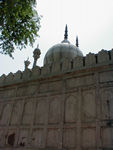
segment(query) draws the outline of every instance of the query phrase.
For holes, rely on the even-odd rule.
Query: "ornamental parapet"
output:
[[[0,87],[9,85],[13,84],[22,83],[39,79],[43,79],[47,77],[55,76],[57,75],[74,72],[81,70],[87,69],[90,68],[96,68],[102,66],[109,65],[113,65],[113,49],[109,51],[105,50],[102,49],[102,50],[97,53],[99,54],[90,53],[85,56],[86,57],[79,56],[74,59],[71,61],[66,60],[66,59],[61,63],[58,62],[51,65],[45,65],[42,67],[40,67],[36,66],[31,69],[28,68],[23,71],[24,72],[18,71],[15,73],[9,73],[7,76],[3,74],[0,78]]]

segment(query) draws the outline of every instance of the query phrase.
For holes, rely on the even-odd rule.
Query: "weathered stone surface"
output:
[[[14,74],[13,73],[9,73],[7,77],[6,78],[6,82],[8,83],[9,82],[13,82],[14,76]]]
[[[14,81],[20,81],[18,80],[22,79],[22,72],[21,71],[17,71],[14,75]]]
[[[39,89],[41,93],[43,93],[49,91],[49,84],[47,83],[42,83],[41,85],[40,83],[40,88]]]
[[[29,96],[27,95],[33,95],[37,94],[39,90],[38,91],[38,86],[36,85],[32,85],[30,86],[22,86],[18,87],[18,89],[16,93],[16,96],[19,96],[17,97],[22,96],[27,96],[25,95]]]
[[[63,147],[68,148],[76,148],[77,144],[77,138],[76,129],[64,129],[63,134]]]
[[[52,73],[56,73],[57,74],[61,72],[61,65],[58,61],[58,63],[54,63],[52,66]]]
[[[33,103],[31,102],[26,102],[24,105],[24,111],[23,109],[24,114],[23,112],[22,124],[30,124],[32,121],[33,107]]]
[[[88,91],[84,91],[83,94],[82,109],[83,113],[82,111],[82,121],[87,122],[87,121],[91,121],[96,119],[96,108],[95,95],[95,91],[93,90],[90,91],[89,89]]]
[[[103,143],[103,147],[112,147],[113,145],[113,140],[112,142],[113,136],[112,137],[113,128],[103,127],[105,128],[101,128],[102,136]]]
[[[5,91],[0,91],[0,101],[3,101],[5,97],[6,98],[12,98],[16,96],[16,89],[10,88],[12,89],[8,89]]]
[[[40,67],[36,66],[32,69],[32,76],[30,77],[35,78],[36,78],[40,76]]]
[[[58,147],[58,143],[59,135],[58,129],[48,129],[47,136],[47,147],[59,148]]]
[[[73,70],[70,71],[70,62],[68,62],[63,66],[65,71],[60,70],[60,64],[56,64],[52,66],[44,66],[40,73],[40,68],[35,66],[32,70],[26,69],[23,73],[19,71],[13,75],[12,73],[7,76],[3,75],[0,79],[0,149],[3,150],[42,150],[40,149],[47,150],[96,150],[100,148],[100,147],[111,148],[113,147],[113,138],[112,134],[113,130],[112,126],[113,126],[113,68],[112,61],[109,62],[108,56],[109,52],[100,52],[97,59],[103,59],[95,64],[95,59],[94,54],[88,54],[83,61],[83,57],[78,57],[73,61],[74,63],[71,67],[73,66]],[[84,61],[84,67],[82,66]],[[92,68],[91,66],[96,65]]]
[[[20,100],[19,102],[15,103],[13,107],[13,110],[10,122],[11,125],[16,125],[20,124],[21,119],[22,115],[22,110],[23,106],[22,108],[23,104]]]
[[[100,76],[100,82],[108,82],[113,81],[113,71],[110,71],[106,72],[101,72],[99,78]]]
[[[49,104],[49,118],[48,122],[51,123],[56,124],[54,123],[59,123],[60,121],[60,114],[61,108],[61,104],[60,100],[59,100],[56,98],[52,98]]]
[[[105,63],[109,62],[109,56],[107,51],[105,50],[101,50],[98,54],[98,63],[102,63],[107,62]]]
[[[72,96],[71,96],[67,98],[65,104],[65,123],[72,123],[77,122],[77,118],[78,108],[78,101],[76,97]]]
[[[21,129],[23,130],[20,130],[18,142],[17,144],[19,148],[20,146],[20,149],[25,147],[28,146],[28,132],[30,132],[26,129]]]
[[[46,75],[50,74],[50,66],[49,65],[45,65],[45,66],[41,68],[41,75]]]
[[[6,79],[6,75],[3,74],[0,78],[0,84],[4,83],[5,79]]]
[[[9,120],[11,116],[12,105],[10,104],[5,104],[2,109],[2,113],[0,121],[1,126],[2,125],[8,125],[9,124]]]
[[[55,82],[50,82],[48,85],[48,91],[60,91],[62,89],[62,85],[63,85],[62,81],[57,81]]]
[[[107,88],[109,89],[102,89],[101,94],[102,104],[101,108],[102,106],[102,119],[104,120],[108,120],[109,123],[109,118],[112,119],[113,119],[113,108],[112,110],[113,106],[113,88],[111,89]]]
[[[71,70],[71,61],[65,59],[65,60],[62,64],[62,70],[63,72],[67,72]]]
[[[14,130],[9,130],[7,134],[6,135],[6,141],[5,141],[7,146],[9,146],[13,147],[15,144],[15,142],[16,132],[17,134],[16,130],[12,129]]]
[[[35,124],[44,124],[46,120],[47,108],[46,110],[47,102],[44,100],[40,100],[36,105],[35,119]]]
[[[34,131],[33,129],[33,134],[31,140],[31,144],[33,147],[44,148],[44,140],[43,142],[44,136],[44,130],[42,129],[35,129]]]
[[[29,80],[31,76],[31,72],[30,69],[26,69],[23,73],[22,79],[25,80]]]
[[[0,148],[2,148],[4,146],[5,142],[5,131],[6,130],[2,129],[0,131]]]
[[[73,65],[74,68],[78,68],[83,67],[83,57],[79,56],[75,58],[73,62],[74,62]]]
[[[85,85],[89,85],[94,83],[94,76],[92,75],[87,76],[79,77],[68,79],[66,82],[68,88],[73,88],[79,86],[83,86],[85,83]]]
[[[95,65],[96,63],[96,61],[95,54],[89,53],[90,54],[86,55],[85,61],[85,65],[88,66]]]
[[[89,149],[93,148],[92,149],[96,147],[96,134],[95,130],[96,132],[95,128],[85,128],[87,129],[83,129],[82,132],[82,146],[85,148],[91,148]]]

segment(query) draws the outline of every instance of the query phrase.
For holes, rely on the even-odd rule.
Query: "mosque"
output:
[[[44,59],[44,63],[43,67],[37,66],[37,60],[39,59],[41,52],[39,48],[36,48],[33,53],[34,61],[32,69],[28,69],[30,61],[25,61],[25,70],[14,73],[9,73],[7,76],[3,74],[0,78],[0,150],[113,150],[113,49],[109,50],[102,50],[97,54],[89,53],[85,57],[79,48],[78,37],[76,39],[76,45],[71,44],[68,39],[68,31],[66,26],[64,38],[62,42],[51,47],[47,52]]]

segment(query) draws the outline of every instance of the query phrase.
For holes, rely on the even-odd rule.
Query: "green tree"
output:
[[[33,42],[34,43],[37,36],[38,36],[38,32],[40,27],[40,17],[37,12],[36,9],[36,0],[0,0],[0,53],[5,54],[6,54],[12,57],[12,53],[13,53],[15,49],[19,49],[26,48],[27,45],[33,46]]]

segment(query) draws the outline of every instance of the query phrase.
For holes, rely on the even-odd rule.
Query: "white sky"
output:
[[[56,44],[62,41],[64,37],[64,32],[66,23],[68,26],[68,35],[69,41],[73,44],[75,44],[76,34],[79,38],[80,48],[85,56],[88,52],[96,53],[102,49],[104,49],[109,50],[113,48],[113,0],[37,0],[37,9],[40,15],[44,16],[41,20],[41,28],[39,33],[40,37],[41,38],[38,38],[33,48],[29,47],[27,49],[23,49],[22,51],[17,50],[14,54],[14,60],[8,56],[0,55],[1,68],[0,69],[0,75],[5,74],[7,74],[11,72],[15,73],[19,70],[23,71],[24,69],[24,62],[28,57],[31,62],[30,68],[32,67],[33,61],[33,56],[32,58],[34,48],[37,48],[36,47],[38,43],[42,53],[40,58],[38,61],[37,65],[42,66],[44,56],[48,49],[55,44]]]

